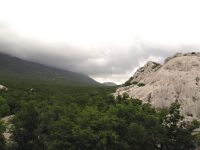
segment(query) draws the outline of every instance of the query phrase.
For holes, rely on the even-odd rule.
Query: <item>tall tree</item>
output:
[[[194,149],[196,145],[195,140],[195,136],[192,134],[194,130],[195,129],[199,127],[199,123],[196,121],[190,122],[186,122],[180,112],[180,105],[177,100],[176,102],[172,103],[168,111],[168,113],[165,117],[163,123],[166,130],[167,135],[167,141],[165,141],[165,143],[163,147],[163,149],[178,150],[183,150]]]

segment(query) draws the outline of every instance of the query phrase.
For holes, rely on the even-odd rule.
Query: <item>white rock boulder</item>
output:
[[[8,88],[2,85],[0,85],[0,91],[7,91],[8,89]]]

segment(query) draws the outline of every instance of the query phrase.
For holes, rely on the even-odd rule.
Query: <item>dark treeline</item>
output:
[[[198,135],[192,134],[193,130],[199,127],[199,123],[196,121],[189,123],[184,122],[179,110],[180,106],[177,102],[173,103],[170,108],[157,111],[148,104],[144,104],[139,100],[130,98],[126,95],[120,96],[115,99],[110,93],[114,92],[115,88],[107,87],[70,87],[47,84],[15,84],[11,85],[10,83],[8,92],[1,92],[0,103],[0,118],[14,114],[12,121],[12,133],[11,140],[13,141],[7,144],[2,134],[5,130],[5,125],[0,121],[0,149],[3,150],[85,150],[158,150],[186,150],[193,149],[198,146]]]

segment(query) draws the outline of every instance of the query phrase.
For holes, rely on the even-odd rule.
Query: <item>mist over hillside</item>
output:
[[[7,81],[21,81],[26,82],[24,81],[31,82],[47,82],[60,84],[73,85],[101,85],[98,82],[86,75],[81,73],[77,73],[66,70],[59,69],[32,62],[23,60],[16,57],[13,57],[6,54],[0,53],[0,79],[1,83],[3,83]]]
[[[0,137],[0,150],[196,150],[200,149],[200,22],[199,18],[200,10],[200,0],[168,0],[164,1],[158,0],[25,0],[0,0]]]

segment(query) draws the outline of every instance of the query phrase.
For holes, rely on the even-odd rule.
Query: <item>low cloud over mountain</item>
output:
[[[82,72],[102,81],[105,80],[119,82],[126,80],[128,76],[132,75],[136,68],[144,64],[146,61],[151,60],[162,62],[163,58],[167,57],[177,51],[181,52],[194,51],[198,48],[188,49],[189,46],[168,47],[160,46],[156,46],[139,42],[135,45],[128,45],[125,47],[116,46],[112,46],[96,48],[89,48],[89,49],[73,46],[69,44],[65,44],[61,45],[57,44],[41,43],[37,41],[20,37],[9,32],[1,32],[0,37],[0,52],[16,56],[23,59],[41,63],[47,65],[69,70],[77,72]]]
[[[123,82],[140,66],[144,64],[147,60],[160,61],[169,56],[177,52],[182,52],[197,51],[200,49],[199,40],[199,27],[200,23],[198,20],[199,9],[197,4],[184,1],[181,4],[177,1],[171,1],[161,2],[158,0],[152,2],[142,1],[107,1],[95,2],[88,0],[84,1],[45,1],[41,1],[37,0],[28,2],[24,0],[20,0],[12,3],[8,0],[1,4],[0,9],[0,51],[12,55],[28,60],[73,71],[82,72],[91,76],[100,81],[113,81],[117,83]]]

